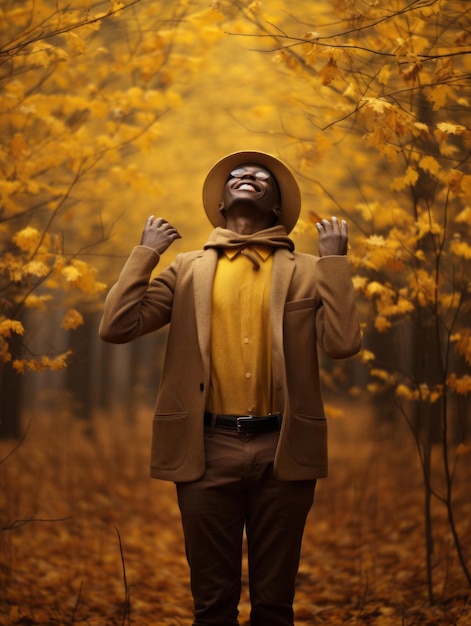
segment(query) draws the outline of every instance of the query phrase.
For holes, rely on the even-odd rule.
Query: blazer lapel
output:
[[[286,374],[285,369],[283,339],[283,322],[284,308],[288,292],[295,266],[294,256],[289,250],[283,249],[275,251],[273,263],[271,293],[270,314],[273,376],[275,381],[280,381],[282,386],[275,389],[279,408],[285,413],[290,410],[286,403],[288,400]],[[285,420],[283,420],[282,431],[285,426]]]
[[[282,334],[283,314],[288,291],[293,273],[295,268],[294,256],[288,249],[279,249],[274,253],[271,293],[270,311],[272,328],[276,336],[276,339],[281,341]]]
[[[209,372],[210,356],[211,306],[213,281],[218,258],[218,253],[216,249],[207,249],[195,260],[193,268],[193,281],[195,308],[196,322],[198,339],[205,370]]]

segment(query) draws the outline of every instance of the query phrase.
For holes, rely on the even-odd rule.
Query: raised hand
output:
[[[141,245],[149,247],[155,250],[157,253],[162,254],[173,242],[175,240],[182,237],[176,228],[175,228],[162,218],[156,218],[152,215],[147,219],[141,238]]]
[[[323,219],[315,224],[319,234],[319,256],[340,255],[344,255],[347,253],[348,241],[348,230],[346,221],[342,220],[340,224],[338,220],[334,215],[330,221],[327,219]]]

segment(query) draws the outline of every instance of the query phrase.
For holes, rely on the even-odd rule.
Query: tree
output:
[[[123,3],[113,0],[92,5],[88,0],[76,0],[72,5],[51,0],[16,2],[9,0],[2,5],[0,27],[2,44],[0,58],[2,93],[0,97],[0,130],[3,140],[0,152],[0,376],[2,400],[0,433],[17,435],[19,431],[19,388],[22,372],[64,369],[71,357],[66,334],[83,324],[83,313],[93,309],[106,284],[97,278],[98,266],[88,263],[89,255],[109,253],[114,219],[110,210],[116,197],[126,197],[132,189],[134,204],[139,194],[158,194],[158,185],[139,168],[139,154],[146,155],[158,139],[160,121],[171,109],[181,104],[183,95],[189,91],[201,57],[214,37],[214,25],[221,17],[215,8],[191,13],[187,2],[143,4],[138,0]],[[41,342],[41,326],[56,308],[62,311],[61,332],[54,346]]]
[[[299,76],[299,90],[291,96],[295,120],[283,120],[283,131],[297,143],[300,168],[326,193],[317,212],[302,226],[308,231],[332,202],[356,227],[351,250],[358,293],[362,300],[366,319],[364,360],[368,365],[372,379],[368,389],[371,394],[387,391],[406,420],[416,441],[423,474],[426,565],[430,603],[434,603],[432,498],[446,506],[450,529],[462,569],[470,586],[471,575],[457,528],[453,484],[463,456],[471,450],[466,443],[471,382],[471,208],[471,131],[469,123],[471,52],[471,8],[457,0],[394,0],[386,5],[352,0],[331,0],[320,7],[313,24],[300,12],[287,24],[286,17],[265,17],[261,12],[234,2],[254,28],[250,35],[269,43],[282,72]],[[327,179],[314,179],[309,172],[335,149],[343,171],[333,170]],[[380,356],[377,333],[393,336],[394,349]],[[432,458],[437,447],[441,452],[441,473],[434,479]],[[352,188],[356,188],[357,202],[352,204]],[[454,432],[451,426],[452,406],[455,417]]]

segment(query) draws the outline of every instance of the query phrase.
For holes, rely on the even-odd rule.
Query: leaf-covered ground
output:
[[[173,484],[148,479],[149,413],[134,424],[125,424],[110,416],[98,420],[94,429],[61,416],[35,417],[23,445],[0,466],[0,526],[8,528],[0,533],[0,625],[26,624],[91,626],[120,625],[149,626],[191,624],[191,600],[188,588],[189,578]],[[299,576],[296,606],[296,624],[363,624],[383,626],[448,625],[471,625],[471,602],[468,588],[456,555],[442,505],[433,504],[435,538],[433,559],[435,606],[429,606],[426,581],[423,518],[423,487],[417,455],[407,431],[402,426],[378,425],[365,411],[356,406],[341,418],[330,420],[331,476],[318,484],[315,504],[308,519]],[[469,568],[471,561],[471,460],[469,455],[459,458],[454,497],[459,530]],[[240,607],[240,624],[248,624],[249,604],[245,585]],[[13,442],[0,442],[0,461],[13,448]],[[435,471],[439,487],[440,464],[437,456]]]

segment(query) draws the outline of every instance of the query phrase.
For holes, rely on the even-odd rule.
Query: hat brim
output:
[[[298,185],[288,166],[274,156],[267,153],[255,151],[239,151],[227,155],[218,161],[210,170],[203,184],[203,205],[211,224],[215,227],[225,227],[225,220],[220,210],[220,205],[223,198],[223,193],[226,182],[231,171],[238,166],[246,164],[254,164],[266,167],[276,179],[280,190],[281,200],[281,213],[278,223],[284,226],[288,233],[293,229],[299,217],[301,206],[301,197]]]

